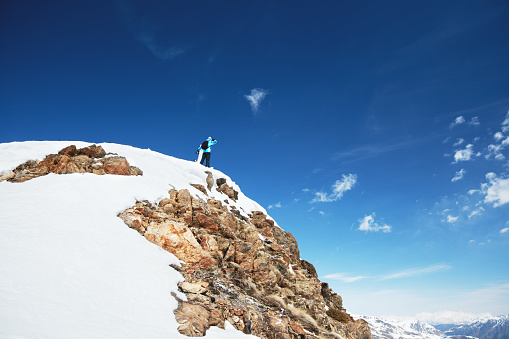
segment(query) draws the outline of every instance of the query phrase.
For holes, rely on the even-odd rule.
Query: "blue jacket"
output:
[[[202,151],[205,153],[210,153],[211,151],[211,146],[215,145],[217,142],[218,141],[209,137],[207,140],[208,142],[208,148]],[[199,150],[201,149],[201,145],[198,149]]]

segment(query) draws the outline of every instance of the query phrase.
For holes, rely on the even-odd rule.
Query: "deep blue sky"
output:
[[[247,195],[262,204],[283,228],[296,236],[303,258],[315,265],[321,277],[343,296],[348,311],[373,315],[409,315],[446,310],[509,315],[509,184],[508,173],[509,125],[503,125],[509,106],[509,3],[505,1],[211,1],[73,0],[69,1],[3,1],[0,5],[0,142],[35,140],[72,140],[122,143],[193,161],[195,148],[209,135],[219,140],[212,153],[212,165],[232,177]],[[251,106],[248,96],[261,93],[257,108]]]

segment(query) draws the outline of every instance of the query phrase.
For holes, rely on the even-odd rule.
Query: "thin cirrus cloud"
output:
[[[509,132],[509,110],[506,115],[505,119],[502,124],[502,132],[506,133]]]
[[[453,145],[453,147],[455,147],[459,146],[464,143],[465,140],[462,138],[458,138],[456,142]]]
[[[337,161],[342,161],[343,163],[375,158],[384,154],[400,150],[414,147],[415,145],[426,141],[426,139],[414,139],[414,140],[398,142],[397,143],[382,145],[366,145],[341,152],[337,152],[332,155],[332,160]]]
[[[153,34],[147,33],[140,33],[136,38],[145,45],[152,54],[154,56],[160,59],[165,60],[171,60],[185,53],[187,49],[182,47],[176,46],[164,46],[157,42]]]
[[[333,202],[341,199],[345,192],[349,191],[354,187],[357,182],[357,174],[349,174],[347,175],[342,175],[342,179],[337,180],[332,186],[332,193],[320,192],[315,192],[315,198],[310,203],[321,202]]]
[[[256,89],[252,89],[250,94],[248,95],[244,95],[244,96],[249,103],[251,107],[253,114],[257,114],[260,104],[269,93],[268,91],[260,88],[254,88]]]
[[[341,281],[346,283],[350,283],[358,281],[362,279],[368,278],[370,277],[364,276],[352,276],[347,273],[332,273],[334,274],[327,275],[322,277],[322,279],[335,280]]]
[[[160,25],[143,17],[131,2],[123,0],[115,0],[118,14],[120,18],[126,26],[132,33],[136,39],[144,45],[154,57],[163,60],[172,60],[186,53],[189,48],[180,46],[173,44],[162,43],[161,39],[156,38],[156,31],[160,30]]]
[[[341,281],[347,283],[351,283],[366,279],[379,281],[399,279],[421,277],[425,275],[451,270],[452,266],[445,264],[435,264],[427,266],[414,267],[402,270],[394,273],[379,275],[368,276],[366,275],[352,275],[348,273],[335,273],[331,274],[321,277],[322,279],[327,280],[334,280]]]
[[[460,171],[456,172],[455,176],[451,179],[451,182],[456,182],[462,179],[464,176],[466,172],[466,170],[462,169]]]
[[[418,267],[406,269],[395,273],[385,275],[380,277],[379,280],[387,280],[405,278],[418,277],[429,274],[446,271],[452,268],[450,265],[444,264],[437,264],[429,266],[423,267]]]

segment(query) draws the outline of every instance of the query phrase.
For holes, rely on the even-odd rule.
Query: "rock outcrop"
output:
[[[312,264],[301,259],[297,243],[292,234],[284,231],[262,212],[253,212],[247,216],[234,208],[234,203],[238,198],[238,193],[221,177],[214,182],[209,171],[205,187],[201,184],[191,185],[209,197],[213,187],[228,196],[222,201],[211,198],[204,200],[192,195],[187,189],[169,191],[169,197],[157,203],[141,201],[118,215],[130,227],[137,231],[148,240],[177,256],[184,264],[176,268],[186,279],[178,288],[186,294],[187,300],[179,300],[175,315],[179,325],[179,332],[188,336],[204,336],[208,328],[215,326],[223,328],[226,320],[242,332],[265,338],[354,338],[358,339],[371,338],[369,326],[364,320],[354,321],[342,306],[342,299],[324,283],[320,282]]]
[[[0,182],[6,180],[12,182],[22,182],[51,173],[61,174],[80,173],[92,173],[100,175],[108,174],[123,175],[142,175],[143,173],[139,168],[131,166],[125,158],[114,154],[107,154],[104,149],[100,146],[93,145],[78,149],[73,144],[57,152],[59,153],[47,155],[43,161],[35,160],[30,160],[18,166],[11,172],[0,176]]]

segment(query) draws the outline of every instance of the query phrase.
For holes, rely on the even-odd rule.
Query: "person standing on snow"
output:
[[[210,137],[208,137],[207,140],[202,143],[198,149],[198,151],[202,151],[203,153],[200,160],[199,160],[202,165],[206,159],[206,167],[210,167],[210,162],[211,146],[215,145],[217,142],[217,140]]]

